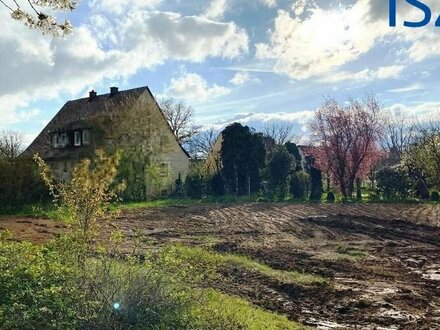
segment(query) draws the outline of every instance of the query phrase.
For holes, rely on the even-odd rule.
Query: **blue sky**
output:
[[[169,96],[184,100],[195,109],[197,122],[206,125],[213,124],[219,127],[235,120],[260,128],[270,121],[286,121],[294,126],[297,134],[307,134],[305,125],[327,95],[343,101],[349,96],[360,97],[367,91],[376,93],[386,108],[398,109],[418,118],[428,118],[440,113],[440,88],[438,71],[440,62],[440,29],[431,26],[415,29],[401,27],[402,19],[419,20],[422,12],[399,0],[398,28],[388,27],[388,1],[382,0],[204,0],[81,0],[75,12],[59,15],[60,19],[67,18],[74,24],[74,32],[64,40],[54,40],[7,18],[8,11],[0,6],[2,29],[0,37],[0,128],[23,131],[28,143],[40,132],[66,101],[86,96],[89,90],[94,89],[99,93],[107,93],[110,85],[125,89],[148,85],[156,97]],[[424,1],[432,8],[434,18],[440,14],[439,0]]]

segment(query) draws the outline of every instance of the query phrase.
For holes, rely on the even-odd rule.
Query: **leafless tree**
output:
[[[77,1],[73,0],[29,0],[25,1],[9,0],[0,0],[0,4],[6,9],[10,11],[12,19],[24,22],[25,25],[32,29],[38,30],[42,33],[51,35],[57,37],[61,37],[69,34],[72,30],[72,26],[68,20],[63,23],[59,23],[55,16],[44,13],[42,7],[46,8],[47,10],[58,11],[73,11],[77,5]],[[27,7],[25,5],[27,1]]]
[[[211,128],[212,129],[202,131],[196,134],[186,143],[187,149],[192,157],[198,159],[206,159],[206,158],[212,149],[218,137],[219,133],[215,130]]]
[[[389,109],[389,110],[382,111],[381,118],[382,126],[382,130],[380,138],[380,142],[383,149],[387,152],[396,152],[399,158],[401,157],[406,148],[410,145],[415,133],[415,123],[406,113],[400,110],[393,110]]]
[[[295,136],[293,133],[293,126],[288,123],[277,122],[273,122],[265,125],[263,130],[263,134],[267,137],[272,138],[275,142],[275,143],[279,145],[283,145],[288,142],[295,142],[297,145],[300,141],[300,137]]]
[[[199,132],[200,127],[195,125],[193,121],[194,115],[194,111],[192,107],[181,101],[177,101],[172,98],[165,98],[159,100],[159,104],[161,108],[163,113],[169,124],[171,129],[181,143],[185,143],[195,135]]]
[[[0,160],[4,160],[9,161],[13,160],[18,157],[23,150],[24,149],[23,136],[21,133],[12,131],[2,131],[0,134]]]

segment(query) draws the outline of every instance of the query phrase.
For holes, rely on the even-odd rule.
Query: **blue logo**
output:
[[[431,22],[432,16],[432,12],[429,6],[419,0],[403,0],[407,3],[421,11],[424,15],[423,19],[419,21],[403,21],[403,26],[413,28],[423,27],[427,25]],[[396,27],[397,23],[397,0],[389,0],[390,15],[389,16],[389,27]],[[440,16],[436,19],[435,26],[440,28]]]

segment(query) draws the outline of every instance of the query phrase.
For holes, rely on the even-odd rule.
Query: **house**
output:
[[[89,97],[67,102],[25,151],[23,156],[30,157],[37,153],[47,162],[56,178],[67,181],[75,164],[81,159],[93,157],[96,149],[102,149],[110,153],[120,149],[123,153],[120,169],[121,175],[126,181],[128,189],[135,191],[140,195],[150,195],[170,187],[179,176],[184,180],[188,171],[189,155],[180,144],[170,128],[161,110],[148,87],[144,87],[123,91],[119,91],[117,87],[112,87],[109,94],[99,95],[94,91],[89,92]]]

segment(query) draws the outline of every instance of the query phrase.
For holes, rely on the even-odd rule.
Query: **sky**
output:
[[[388,1],[380,0],[81,0],[76,10],[70,13],[56,14],[60,20],[69,19],[74,27],[73,33],[61,40],[42,35],[9,18],[10,13],[0,4],[0,128],[24,132],[26,143],[30,143],[68,100],[86,97],[92,88],[100,94],[108,93],[111,85],[123,90],[147,85],[156,97],[170,96],[186,102],[194,108],[196,123],[219,128],[236,120],[259,129],[270,122],[287,122],[294,127],[296,135],[307,135],[307,123],[328,95],[343,103],[349,97],[360,98],[367,92],[376,94],[384,107],[420,118],[429,118],[440,113],[440,29],[433,26],[440,11],[440,0],[425,0],[432,10],[433,20],[428,26],[417,28],[403,27],[403,20],[416,21],[423,18],[422,12],[402,0],[398,0],[397,27],[388,27]]]

